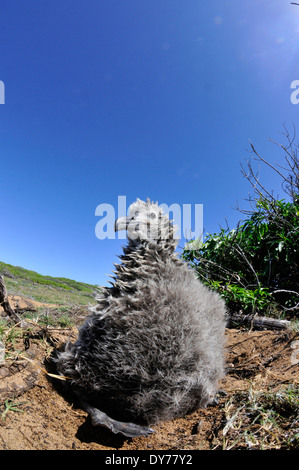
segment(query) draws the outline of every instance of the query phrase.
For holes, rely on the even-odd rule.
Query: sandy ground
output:
[[[0,449],[15,450],[132,450],[194,450],[215,448],[221,442],[224,423],[224,404],[236,393],[253,387],[258,390],[267,390],[287,384],[299,384],[299,364],[294,364],[294,341],[299,339],[294,332],[250,331],[227,329],[226,333],[227,345],[227,375],[220,385],[222,392],[218,404],[195,412],[182,418],[169,422],[164,422],[154,427],[155,433],[148,438],[126,438],[120,435],[114,435],[102,428],[94,428],[85,412],[76,406],[63,394],[60,381],[47,375],[45,371],[44,361],[53,348],[46,339],[31,339],[26,351],[19,355],[17,360],[10,364],[6,363],[0,365]],[[53,338],[57,341],[57,345],[64,342],[70,333],[66,332],[53,331]],[[12,400],[18,410],[11,410],[4,414],[6,399]]]

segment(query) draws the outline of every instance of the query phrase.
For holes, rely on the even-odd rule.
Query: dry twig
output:
[[[18,315],[11,306],[8,297],[6,287],[4,281],[4,277],[0,275],[0,304],[3,308],[5,312],[8,316],[10,320],[16,324],[21,324],[19,325],[24,326],[24,323]]]

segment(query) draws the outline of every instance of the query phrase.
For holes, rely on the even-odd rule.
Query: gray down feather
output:
[[[167,216],[163,214],[158,205],[138,200],[129,208],[129,217],[116,221],[116,229],[127,229],[128,243],[121,258],[121,263],[116,265],[112,286],[104,288],[90,316],[80,330],[78,339],[75,344],[69,344],[64,352],[60,353],[56,364],[60,373],[70,378],[71,387],[101,409],[106,406],[110,414],[117,417],[121,414],[127,418],[151,424],[181,416],[200,407],[204,407],[213,401],[220,380],[224,375],[224,336],[226,321],[226,311],[224,303],[217,293],[210,290],[199,281],[193,271],[175,253],[177,242],[174,238],[174,228]]]

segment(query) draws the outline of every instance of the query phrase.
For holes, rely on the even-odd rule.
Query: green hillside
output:
[[[0,263],[0,275],[4,276],[5,283],[8,293],[21,296],[41,302],[62,306],[83,306],[95,303],[94,298],[94,292],[97,290],[98,286],[88,284],[61,277],[57,277],[45,276],[33,271],[1,262]]]

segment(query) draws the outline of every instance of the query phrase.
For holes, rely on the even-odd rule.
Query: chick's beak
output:
[[[115,232],[118,231],[122,230],[126,230],[131,220],[131,218],[129,217],[119,217],[115,222],[114,226]]]

